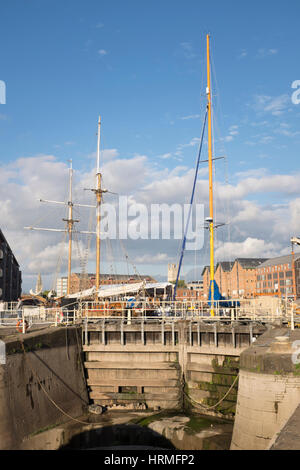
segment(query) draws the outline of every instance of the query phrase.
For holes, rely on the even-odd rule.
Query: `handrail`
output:
[[[0,327],[15,326],[19,320],[23,320],[22,325],[28,323],[30,328],[40,325],[66,326],[87,320],[88,323],[94,322],[100,319],[107,320],[125,319],[134,322],[140,318],[144,321],[176,321],[181,320],[230,323],[238,322],[281,323],[286,324],[293,329],[298,327],[300,323],[300,309],[293,303],[282,302],[279,300],[266,305],[259,299],[233,299],[238,303],[232,308],[228,308],[224,301],[215,301],[215,317],[210,316],[210,305],[204,301],[173,301],[163,300],[159,302],[155,301],[142,300],[136,301],[134,305],[130,305],[127,301],[118,301],[82,302],[77,309],[69,310],[65,308],[57,307],[52,308],[38,307],[19,309],[8,309],[0,312]]]

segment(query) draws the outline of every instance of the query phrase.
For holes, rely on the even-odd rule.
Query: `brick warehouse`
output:
[[[0,228],[0,301],[6,302],[17,301],[21,294],[21,272],[17,261]]]
[[[270,259],[259,266],[256,271],[256,291],[258,295],[277,295],[291,297],[295,294],[300,298],[300,254],[295,254],[294,260],[295,262],[295,283],[294,280],[293,271],[292,254]],[[294,293],[294,284],[296,288]]]
[[[215,279],[220,289],[221,294],[225,297],[232,298],[253,298],[262,295],[269,295],[285,297],[300,296],[300,253],[296,253],[294,259],[295,265],[293,274],[292,263],[292,255],[287,255],[270,259],[258,258],[239,258],[231,262],[222,262],[218,263],[215,269]],[[207,265],[203,270],[203,294],[204,300],[208,298],[210,274],[210,269]]]
[[[215,279],[220,289],[221,295],[230,298],[252,298],[256,296],[256,268],[268,259],[265,258],[238,258],[234,261],[218,263],[215,269]],[[210,275],[210,269],[208,265],[202,270],[203,282],[203,294],[204,300],[208,298]]]

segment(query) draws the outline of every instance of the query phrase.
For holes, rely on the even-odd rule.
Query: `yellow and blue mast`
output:
[[[210,61],[210,37],[211,36],[207,35],[207,88],[206,92],[207,96],[208,127],[208,157],[209,179],[209,222],[210,244],[210,285],[212,305],[211,310],[211,316],[214,316],[214,259],[214,222],[213,199],[213,168],[212,163],[213,159],[212,150],[212,103],[211,84]]]

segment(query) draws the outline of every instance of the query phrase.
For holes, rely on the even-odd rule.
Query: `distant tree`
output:
[[[177,286],[179,288],[185,288],[187,287],[185,281],[186,280],[179,280]],[[176,281],[171,282],[175,285]]]

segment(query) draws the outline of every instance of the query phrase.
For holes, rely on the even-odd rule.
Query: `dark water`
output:
[[[103,425],[96,426],[92,429],[86,430],[75,435],[71,438],[68,444],[61,448],[61,450],[81,449],[100,450],[149,450],[153,449],[176,450],[228,450],[230,446],[233,428],[233,423],[209,417],[197,415],[187,415],[183,413],[162,413],[157,415],[152,415],[134,418],[131,422],[120,424],[107,423],[107,425]]]

